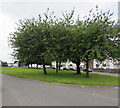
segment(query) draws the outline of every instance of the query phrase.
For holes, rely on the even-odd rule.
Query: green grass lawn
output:
[[[0,75],[2,72],[2,68],[0,66]]]
[[[87,85],[92,85],[109,86],[118,86],[118,77],[113,76],[103,75],[92,73],[90,73],[90,78],[86,78],[85,76],[85,72],[84,71],[81,75],[77,75],[76,76],[75,71],[61,70],[56,75],[55,70],[56,69],[47,69],[48,75],[44,75],[42,69],[36,69],[20,68],[2,68],[2,73],[7,74],[18,77],[26,78],[34,80],[46,81],[47,82],[61,83],[70,84]]]

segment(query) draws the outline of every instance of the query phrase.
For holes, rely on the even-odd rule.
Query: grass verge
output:
[[[48,75],[44,75],[42,69],[36,69],[20,68],[2,68],[2,73],[5,74],[6,74],[18,77],[27,78],[29,79],[42,81],[49,82],[59,83],[70,84],[87,85],[108,86],[118,86],[118,77],[113,76],[103,75],[92,73],[90,73],[90,78],[86,78],[85,76],[85,72],[80,75],[76,75],[75,72],[76,71],[61,70],[56,74],[54,69],[47,69]]]
[[[2,74],[2,67],[0,65],[0,74]]]

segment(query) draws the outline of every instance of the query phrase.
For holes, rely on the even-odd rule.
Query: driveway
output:
[[[2,75],[2,101],[3,106],[118,106],[118,88],[116,87],[98,87],[74,85],[64,84],[47,83],[47,82],[36,81],[22,78],[10,76],[8,75]]]

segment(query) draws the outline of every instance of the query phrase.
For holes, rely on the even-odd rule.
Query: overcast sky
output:
[[[60,17],[62,16],[62,12],[66,12],[64,11],[70,12],[75,6],[75,12],[74,17],[76,17],[79,13],[80,17],[81,18],[82,18],[86,15],[88,15],[89,10],[93,8],[94,10],[96,5],[98,5],[100,9],[101,9],[104,11],[111,10],[109,11],[114,13],[112,17],[113,20],[117,20],[118,18],[118,1],[120,0],[114,0],[110,2],[110,0],[27,0],[24,2],[25,0],[0,0],[0,60],[10,62],[14,62],[12,55],[11,57],[12,51],[12,50],[8,44],[8,37],[10,36],[9,34],[15,31],[15,27],[17,27],[16,22],[17,24],[19,20],[23,20],[26,18],[30,18],[34,17],[37,18],[39,14],[44,14],[42,13],[46,12],[47,8],[50,8],[50,11],[54,11],[56,16]]]

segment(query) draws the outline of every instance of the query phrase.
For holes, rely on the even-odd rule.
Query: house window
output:
[[[97,69],[99,66],[99,64],[96,64]]]
[[[101,64],[105,67],[107,65],[105,64]]]

